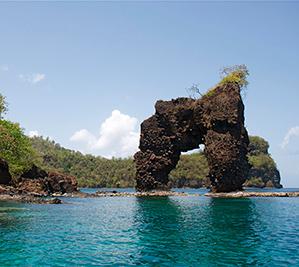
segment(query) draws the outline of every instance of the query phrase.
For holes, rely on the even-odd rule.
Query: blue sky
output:
[[[298,103],[299,71],[299,3],[271,2],[255,3],[241,2],[110,2],[0,2],[0,92],[7,97],[10,111],[6,118],[21,123],[27,133],[34,131],[54,139],[63,146],[102,156],[126,156],[133,152],[138,141],[139,123],[152,114],[155,101],[159,99],[168,99],[187,95],[186,88],[198,82],[203,92],[219,80],[219,71],[222,67],[237,64],[246,64],[250,71],[249,86],[244,100],[246,107],[246,125],[250,134],[264,136],[271,145],[270,150],[282,174],[282,183],[286,186],[299,186],[299,107]]]

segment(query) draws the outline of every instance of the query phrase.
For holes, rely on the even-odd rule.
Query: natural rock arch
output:
[[[168,189],[168,175],[172,169],[174,169],[180,157],[181,152],[185,152],[196,148],[201,144],[205,145],[205,151],[210,169],[209,176],[212,186],[212,191],[217,192],[227,192],[242,189],[242,185],[245,181],[248,175],[249,167],[247,156],[247,149],[249,142],[247,131],[244,125],[244,105],[240,93],[240,87],[237,83],[230,82],[219,85],[202,98],[197,100],[190,98],[179,98],[169,101],[157,101],[155,107],[156,113],[141,124],[140,149],[134,156],[137,170],[136,177],[136,188],[138,191],[161,190]]]

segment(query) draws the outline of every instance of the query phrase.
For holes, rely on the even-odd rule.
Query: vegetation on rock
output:
[[[231,67],[227,67],[223,68],[222,72],[223,79],[220,81],[219,85],[227,84],[228,83],[234,83],[238,84],[239,88],[242,89],[246,88],[248,85],[247,76],[248,78],[249,73],[248,69],[246,65],[242,64],[243,65],[235,65]]]
[[[221,76],[222,78],[220,82],[213,87],[208,90],[204,95],[204,97],[211,97],[217,92],[214,90],[220,86],[226,85],[230,83],[236,83],[242,92],[247,87],[249,83],[247,79],[249,75],[249,73],[248,69],[246,65],[242,64],[243,65],[236,65],[228,67],[224,67],[221,72]]]
[[[267,141],[260,137],[256,136],[251,136],[250,141],[248,157],[250,163],[252,167],[250,171],[250,175],[251,179],[248,180],[245,184],[245,186],[266,187],[281,187],[280,180],[280,174],[277,168],[276,164],[271,156],[268,151],[269,145]]]

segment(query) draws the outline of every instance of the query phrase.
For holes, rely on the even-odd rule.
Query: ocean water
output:
[[[267,198],[233,199],[216,199],[199,196],[187,197],[153,197],[143,198],[127,197],[75,199],[65,198],[66,204],[56,205],[20,204],[4,202],[0,202],[0,266],[299,266],[299,198]],[[204,190],[190,190],[191,193],[204,192]],[[86,190],[92,193],[92,188]]]

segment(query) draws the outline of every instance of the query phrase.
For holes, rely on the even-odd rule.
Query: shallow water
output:
[[[192,196],[188,197],[154,197],[146,198],[124,197],[79,199],[64,199],[68,204],[55,205],[17,204],[4,202],[0,202],[0,266],[159,266],[295,266],[299,266],[299,198],[262,198],[240,199],[215,199],[204,197]],[[203,193],[204,189],[189,191]]]

